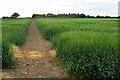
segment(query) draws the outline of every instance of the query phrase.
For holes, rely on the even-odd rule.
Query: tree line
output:
[[[107,16],[99,16],[101,15],[94,16],[86,15],[82,13],[81,14],[77,13],[79,14],[74,13],[70,13],[66,14],[62,13],[64,14],[60,13],[62,14],[55,14],[50,13],[46,14],[34,14],[33,13],[32,18],[119,18],[117,17],[113,17],[105,15]],[[9,17],[5,16],[1,17],[4,19],[8,18],[6,19],[12,19],[10,18],[14,19],[20,16],[20,14],[16,12],[14,13]]]
[[[49,13],[47,14],[34,14],[33,13],[32,18],[50,18],[48,17],[52,18],[50,17],[57,18],[116,18],[118,17],[105,16],[99,16],[101,15],[94,16],[86,15],[82,13],[81,14],[77,13],[79,14],[74,13],[64,14],[55,14]]]
[[[20,16],[20,14],[16,12],[14,12],[10,17],[6,16],[3,16],[2,19],[10,19],[8,18],[12,19],[10,18],[14,19]]]

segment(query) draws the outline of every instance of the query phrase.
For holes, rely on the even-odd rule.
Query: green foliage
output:
[[[99,33],[89,32],[64,32],[66,33],[62,33],[56,37],[52,39],[53,43],[53,47],[57,52],[59,54],[57,54],[64,63],[65,63],[67,72],[71,74],[79,76],[83,76],[85,78],[118,78],[120,74],[119,65],[119,56],[118,49],[117,36],[114,34]]]
[[[1,22],[3,22],[2,27],[2,64],[3,68],[15,68],[17,63],[14,57],[12,49],[12,45],[22,45],[23,41],[24,42],[26,35],[26,33],[28,29],[28,25],[30,21],[29,19],[5,19]]]
[[[85,18],[87,16],[84,14],[80,14],[79,17],[81,18]]]
[[[15,14],[14,12],[11,16],[11,18],[16,18],[21,15],[19,15],[19,14],[15,12]]]
[[[2,47],[3,50],[2,53],[3,51],[2,56],[2,68],[9,68],[7,69],[15,68],[17,65],[17,63],[14,57],[12,48],[12,44],[8,42],[3,42]]]
[[[68,13],[55,14],[49,13],[47,14],[34,14],[33,13],[32,18],[118,18],[118,17],[104,16],[99,16],[101,15],[96,16],[92,16],[88,15],[86,17],[86,15],[82,13],[80,14],[81,13],[75,14],[77,13],[72,13],[66,14]],[[6,18],[8,17],[4,17],[2,18]]]
[[[117,19],[36,19],[36,20],[38,27],[45,38],[51,40],[52,42],[52,47],[56,50],[57,54],[57,55],[60,59],[65,65],[65,68],[68,73],[73,75],[75,76],[79,76],[83,78],[120,78],[119,75],[120,75],[119,60],[120,60],[119,57],[120,57],[118,49],[118,39],[117,30],[118,32],[117,23]]]

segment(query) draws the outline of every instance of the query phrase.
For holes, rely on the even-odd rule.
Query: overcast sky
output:
[[[93,16],[100,15],[104,15],[117,16],[118,14],[118,1],[120,1],[120,0],[0,0],[0,8],[1,12],[0,13],[0,17],[5,16],[11,16],[14,12],[18,12],[20,15],[20,17],[31,17],[33,13],[40,14],[55,13],[53,14],[64,13],[83,13],[87,15],[95,15]]]

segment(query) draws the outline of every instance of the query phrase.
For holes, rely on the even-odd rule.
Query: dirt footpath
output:
[[[34,21],[32,21],[29,28],[25,43],[24,42],[23,46],[19,47],[17,46],[13,46],[14,50],[15,57],[18,59],[19,65],[17,68],[10,70],[4,69],[3,72],[3,78],[65,78],[68,76],[64,73],[63,68],[60,64],[60,63],[56,57],[56,54],[54,50],[51,50],[51,43],[48,41],[44,39],[43,38],[39,32]]]

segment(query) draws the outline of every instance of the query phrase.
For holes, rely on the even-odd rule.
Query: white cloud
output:
[[[31,17],[33,13],[57,13],[55,14],[60,13],[83,13],[91,15],[106,15],[117,16],[118,12],[118,1],[120,0],[2,0],[0,1],[1,3],[0,8],[1,12],[0,17],[5,16],[9,16],[13,13],[16,12],[20,13],[21,17],[26,17],[30,16]]]

